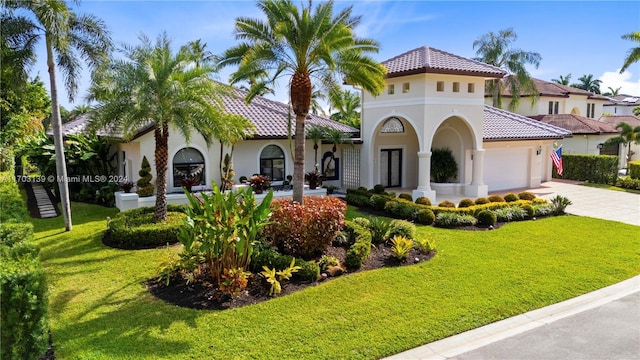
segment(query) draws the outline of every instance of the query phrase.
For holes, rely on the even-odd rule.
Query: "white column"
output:
[[[420,197],[426,197],[435,202],[436,195],[435,191],[432,190],[430,184],[430,161],[432,153],[430,151],[424,152],[417,152],[418,158],[418,185],[417,189],[413,191],[412,195],[414,200]]]
[[[473,161],[472,159],[472,178],[471,185],[484,185],[483,182],[484,155],[485,151],[484,149],[480,149],[474,150],[472,152]]]

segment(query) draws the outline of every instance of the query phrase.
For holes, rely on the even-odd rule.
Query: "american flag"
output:
[[[553,152],[552,152],[550,156],[556,169],[559,176],[562,176],[563,172],[562,149],[561,151],[562,147],[561,145],[560,147]]]

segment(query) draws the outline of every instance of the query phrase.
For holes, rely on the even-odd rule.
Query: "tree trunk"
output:
[[[312,90],[311,81],[308,73],[295,73],[292,78],[290,89],[290,95],[293,111],[296,117],[296,123],[294,147],[294,163],[293,186],[293,200],[303,204],[305,143],[306,139],[305,126],[305,121],[310,107]]]
[[[500,103],[499,98],[500,95],[499,90],[499,86],[500,80],[498,79],[494,79],[493,82],[493,107],[499,108]]]
[[[72,224],[68,184],[67,173],[63,143],[63,139],[61,127],[62,125],[59,108],[58,95],[55,76],[55,65],[53,56],[52,43],[50,35],[46,33],[45,38],[46,43],[48,72],[49,72],[52,107],[52,117],[51,122],[55,149],[56,163],[56,170],[59,193],[61,204],[62,212],[65,224],[65,231],[72,231]]]
[[[164,123],[161,128],[156,128],[154,132],[155,140],[155,154],[156,176],[156,190],[155,221],[158,222],[164,222],[167,216],[166,185],[168,158],[168,139],[169,133],[168,124]]]

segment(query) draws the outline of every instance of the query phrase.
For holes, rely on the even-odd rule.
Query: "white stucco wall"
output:
[[[593,119],[599,119],[606,110],[602,110],[605,100],[593,99],[588,99],[586,95],[570,94],[569,97],[540,96],[537,101],[532,104],[531,97],[522,97],[515,112],[524,116],[532,116],[549,114],[549,102],[558,102],[558,114],[571,114],[573,109],[577,110],[576,114],[582,116],[587,116],[587,104],[595,103]],[[504,97],[502,107],[503,109],[507,109],[512,98]],[[488,96],[485,100],[486,105],[492,105],[492,98]]]
[[[485,142],[483,146],[486,151],[484,161],[484,181],[489,187],[490,192],[494,191],[521,188],[530,188],[540,186],[541,182],[552,180],[552,164],[550,155],[553,150],[553,140],[532,140],[530,141],[515,141]],[[536,154],[540,147],[541,153]]]
[[[611,105],[605,105],[607,106],[603,106],[603,113],[607,113],[611,115],[633,115],[633,108],[634,110],[635,106],[633,106]]]

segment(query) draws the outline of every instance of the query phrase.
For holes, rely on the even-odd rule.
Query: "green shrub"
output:
[[[0,172],[6,172],[10,174],[14,174],[15,162],[15,157],[13,149],[8,146],[4,145],[0,149]]]
[[[526,218],[531,218],[535,216],[535,211],[532,205],[526,204],[524,205],[521,206],[521,207],[527,214]]]
[[[627,177],[619,179],[616,185],[623,188],[635,190],[640,190],[640,179],[634,179],[630,177]]]
[[[546,199],[537,197],[531,201],[533,205],[538,204],[547,204],[550,202]]]
[[[436,227],[451,228],[459,227],[464,226],[474,226],[477,222],[476,218],[470,215],[466,215],[458,213],[439,213],[436,218],[434,224]]]
[[[44,270],[39,258],[28,256],[16,258],[3,257],[0,266],[0,276],[1,340],[1,359],[40,359],[44,354],[48,345],[47,306],[48,304]]]
[[[0,172],[0,223],[15,222],[26,222],[29,218],[25,203],[22,198],[13,174],[8,172]]]
[[[141,197],[148,197],[153,195],[155,187],[155,185],[151,183],[153,177],[151,173],[151,168],[150,164],[144,155],[139,172],[140,179],[136,182],[137,188],[137,194]]]
[[[305,197],[304,204],[297,203],[289,199],[282,199],[274,200],[271,209],[272,213],[269,224],[264,227],[263,235],[271,241],[273,245],[277,246],[281,253],[303,258],[304,259],[311,259],[323,253],[328,245],[332,242],[341,230],[344,224],[344,217],[346,210],[346,204],[338,198],[328,197]]]
[[[565,210],[567,206],[572,205],[572,202],[567,198],[560,195],[556,195],[555,197],[551,199],[551,202],[554,208],[553,213],[553,214],[557,216],[560,215],[565,214]]]
[[[370,220],[369,228],[372,238],[372,243],[376,245],[383,243],[386,239],[386,235],[390,228],[390,223],[384,219],[377,217],[375,217]]]
[[[419,210],[416,216],[416,222],[420,224],[427,225],[432,225],[435,219],[435,215],[433,211],[429,209],[422,209],[420,210]]]
[[[384,193],[385,189],[385,187],[381,184],[375,184],[373,188],[373,193],[376,194],[380,194]]]
[[[619,159],[617,156],[601,155],[566,154],[562,154],[563,162],[563,174],[562,178],[571,180],[586,181],[593,183],[610,184],[614,184],[617,178],[618,172],[618,165]],[[554,167],[553,172],[553,177],[558,179],[557,173]]]
[[[548,203],[546,204],[538,204],[533,206],[534,210],[534,216],[539,217],[544,216],[548,216],[553,215],[555,209],[553,205]]]
[[[497,217],[495,213],[489,210],[481,210],[477,215],[476,217],[478,221],[478,224],[484,226],[490,226],[495,224],[497,220]]]
[[[424,205],[428,206],[431,206],[432,204],[429,198],[425,197],[418,197],[415,201],[416,204]]]
[[[420,237],[416,239],[414,239],[414,244],[417,249],[422,253],[427,254],[435,249],[435,242],[432,240],[426,237]]]
[[[370,227],[370,223],[371,223],[369,219],[362,217],[357,217],[353,219],[352,220],[352,221],[363,227],[368,229]]]
[[[146,248],[178,243],[181,229],[188,217],[183,211],[168,211],[166,221],[159,223],[155,223],[154,207],[146,207],[142,208],[134,209],[119,213],[108,223],[108,229],[111,241],[123,247],[132,248]]]
[[[403,236],[413,240],[416,236],[416,228],[414,224],[408,221],[404,220],[399,220],[398,219],[390,221],[390,228],[385,238],[392,238],[396,236]]]
[[[270,248],[260,250],[256,249],[252,255],[249,268],[252,272],[257,273],[263,270],[263,266],[280,271],[289,267],[294,257],[289,255],[283,255]],[[295,258],[295,265],[300,267],[297,272],[295,272],[291,278],[303,281],[316,281],[320,273],[320,267],[315,261],[306,261],[299,258]]]
[[[303,281],[315,281],[319,278],[320,274],[320,268],[318,264],[314,261],[306,261],[297,257],[295,261],[295,266],[299,266],[301,268],[297,272],[293,274],[293,279],[297,279]]]
[[[439,149],[432,149],[431,162],[431,174],[434,179],[434,182],[439,183],[445,183],[449,181],[449,179],[456,179],[458,172],[458,165],[450,148],[441,148]]]
[[[504,200],[507,202],[511,202],[519,200],[519,196],[514,193],[509,193],[504,196]]]
[[[498,202],[505,202],[505,199],[499,195],[490,195],[488,198],[489,202],[495,203]]]
[[[370,201],[370,205],[375,209],[381,211],[383,211],[386,203],[389,199],[389,197],[384,195],[373,194],[369,199]]]
[[[325,270],[330,266],[340,266],[340,261],[337,257],[330,255],[323,255],[318,262],[318,264],[321,270]]]
[[[488,198],[482,197],[475,199],[475,204],[478,205],[487,204],[491,202],[487,199]]]
[[[516,207],[511,207],[499,209],[494,210],[498,221],[503,222],[507,222],[523,220],[527,217],[527,212],[520,207],[514,206]]]
[[[636,180],[640,179],[640,160],[635,160],[637,161],[630,161],[628,164],[629,175],[631,179],[636,179]]]
[[[518,194],[518,198],[521,200],[528,200],[530,201],[536,198],[536,195],[530,192],[524,191],[525,192],[521,192]]]
[[[354,239],[353,244],[347,251],[346,256],[346,265],[352,268],[360,268],[365,261],[369,257],[372,245],[371,240],[371,234],[368,230],[357,224],[350,221],[346,221],[345,226],[345,231]]]
[[[445,201],[441,201],[438,205],[438,207],[454,208],[456,207],[455,203],[452,202],[448,200],[443,200]]]
[[[472,199],[466,198],[462,199],[461,199],[458,205],[458,208],[466,208],[475,205],[475,203]]]
[[[17,243],[22,241],[29,240],[33,238],[33,225],[30,223],[0,223],[0,245],[13,246]]]
[[[356,193],[347,193],[346,197],[345,198],[346,202],[350,205],[358,207],[370,207],[371,205],[369,196],[363,195]]]
[[[398,198],[413,202],[412,194],[402,193],[398,195]]]

